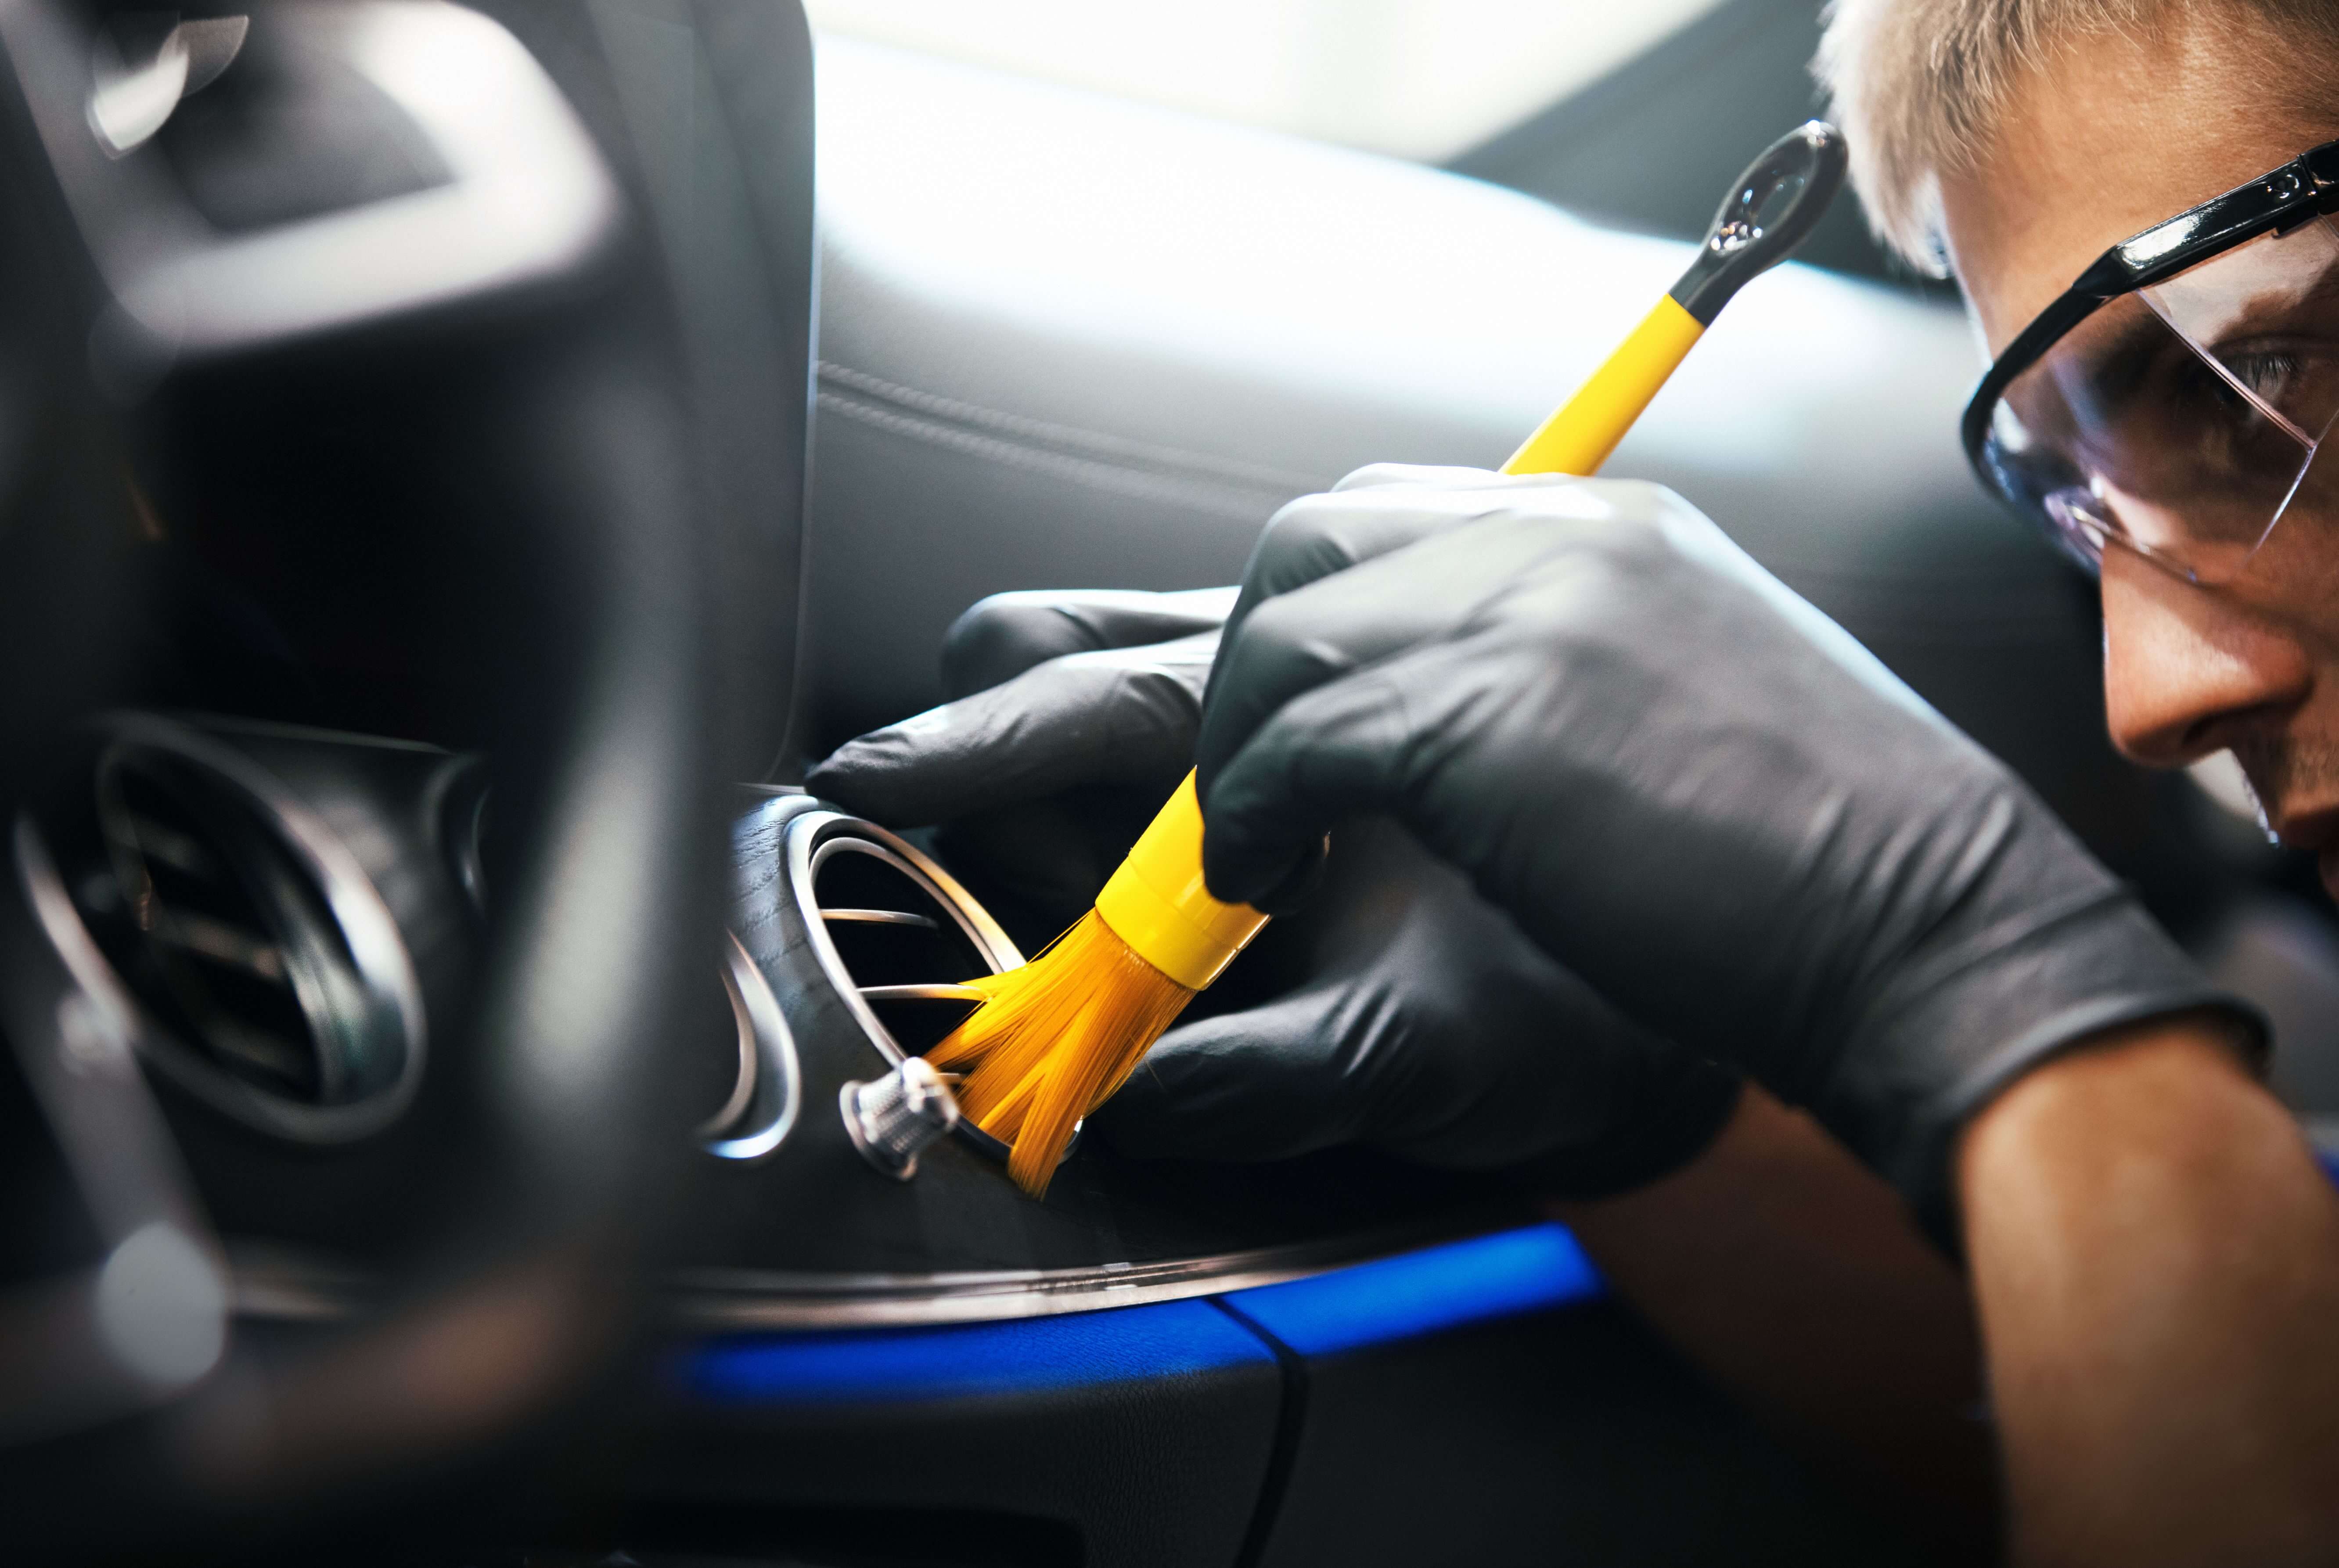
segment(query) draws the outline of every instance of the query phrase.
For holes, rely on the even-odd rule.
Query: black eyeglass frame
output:
[[[2312,148],[2291,162],[2132,236],[2106,251],[2013,340],[1990,366],[1962,413],[1959,433],[1968,461],[1984,488],[2023,518],[2048,529],[2058,547],[2068,549],[2045,514],[2044,497],[2033,497],[1992,459],[1989,442],[1997,409],[2009,386],[2078,325],[2113,301],[2159,283],[2231,249],[2265,235],[2286,233],[2316,217],[2339,211],[2339,140]]]

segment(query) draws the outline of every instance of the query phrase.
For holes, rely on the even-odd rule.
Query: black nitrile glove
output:
[[[1643,484],[1378,467],[1286,508],[1261,539],[1217,665],[1198,748],[1209,884],[1227,900],[1278,884],[1328,823],[1359,812],[1389,812],[1603,995],[1648,1027],[1747,1071],[1789,1102],[1808,1107],[1947,1234],[1947,1154],[1961,1122],[2010,1080],[2078,1037],[2148,1016],[2214,1007],[2258,1039],[2255,1013],[2215,988],[2019,782],[1672,492]]]
[[[1130,1154],[1246,1160],[1277,1159],[1343,1143],[1362,1143],[1428,1166],[1509,1171],[1544,1191],[1589,1197],[1651,1181],[1685,1163],[1709,1144],[1737,1101],[1738,1079],[1631,1025],[1557,966],[1392,822],[1343,823],[1328,881],[1304,915],[1271,928],[1220,990],[1281,964],[1264,1004],[1192,1021],[1168,1033],[1120,1093],[1091,1119],[1096,1133]],[[943,656],[949,690],[1001,683],[849,744],[813,771],[808,787],[866,815],[903,824],[947,821],[953,865],[971,856],[993,874],[1024,865],[1022,892],[1057,900],[1062,924],[1087,908],[1125,850],[1189,767],[1216,630],[1232,590],[1211,595],[1015,594],[983,601],[953,626]]]
[[[1367,816],[1340,823],[1326,878],[1304,914],[1286,921],[1279,937],[1306,944],[1293,989],[1261,1005],[1184,1024],[1166,1035],[1115,1098],[1090,1119],[1098,1132],[1123,1152],[1139,1155],[1258,1161],[1357,1143],[1436,1169],[1501,1170],[1543,1193],[1584,1198],[1625,1190],[1670,1173],[1705,1149],[1738,1102],[1739,1078],[1636,1027],[1536,949],[1512,922],[1389,818]]]
[[[849,742],[811,771],[805,787],[870,818],[899,827],[943,824],[935,847],[990,902],[1010,904],[994,914],[1022,913],[1042,941],[1083,914],[1138,835],[1190,768],[1203,690],[1234,588],[1168,593],[1088,590],[1003,593],[980,601],[946,633],[942,657],[944,688],[956,701]]]

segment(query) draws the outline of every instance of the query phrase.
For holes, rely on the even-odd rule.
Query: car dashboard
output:
[[[1083,1139],[1041,1199],[1009,1182],[998,1142],[939,1109],[920,1058],[968,1009],[964,985],[1043,942],[921,824],[869,823],[789,783],[838,742],[941,701],[936,649],[969,604],[1012,587],[1199,587],[1231,582],[1274,509],[1368,461],[1495,464],[1680,268],[1682,242],[1604,228],[1477,180],[836,38],[814,45],[795,6],[716,0],[281,5],[193,31],[51,0],[16,0],[1,24],[11,98],[12,342],[68,397],[14,429],[8,604],[25,670],[10,702],[11,866],[0,919],[0,1024],[8,1034],[0,1494],[26,1545],[64,1562],[380,1553],[386,1560],[869,1565],[1870,1561],[1929,1550],[1890,1504],[1819,1469],[1641,1324],[1532,1191],[1344,1149],[1259,1167],[1134,1160]],[[1612,471],[1670,483],[2022,773],[2181,932],[2290,996],[2320,995],[2339,942],[2295,920],[2291,873],[2190,785],[2132,771],[2104,743],[2085,585],[1972,492],[1953,435],[1976,352],[1957,314],[1891,287],[1791,267],[1751,290],[1616,454]],[[1273,983],[1272,936],[1228,977],[1229,996]]]

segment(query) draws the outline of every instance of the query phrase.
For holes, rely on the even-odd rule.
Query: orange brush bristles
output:
[[[952,1033],[925,1055],[929,1063],[964,1074],[956,1090],[962,1114],[985,1131],[1012,1145],[1008,1170],[1018,1185],[1034,1196],[1043,1193],[1081,1119],[1112,1095],[1195,994],[1144,962],[1092,910],[1023,967],[968,982],[989,998]]]

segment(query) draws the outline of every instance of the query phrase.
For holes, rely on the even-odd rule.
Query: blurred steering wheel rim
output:
[[[492,1182],[401,1263],[380,1310],[300,1346],[252,1347],[230,1330],[232,1282],[130,1048],[138,1021],[71,938],[71,911],[43,906],[41,830],[15,807],[0,935],[0,1021],[87,1196],[93,1180],[129,1190],[94,1200],[111,1250],[87,1279],[54,1282],[100,1320],[108,1264],[160,1257],[183,1284],[213,1291],[222,1342],[202,1369],[99,1395],[100,1418],[0,1431],[0,1506],[16,1539],[67,1559],[217,1545],[332,1515],[400,1481],[506,1453],[565,1399],[605,1378],[632,1338],[646,1295],[644,1248],[671,1169],[692,1148],[653,1070],[663,1022],[701,991],[720,931],[725,640],[673,342],[584,328],[580,353],[531,380],[546,399],[516,418],[548,492],[530,539],[561,589],[565,653],[499,673],[536,721],[497,752],[499,798],[520,802],[469,1018],[434,1023],[434,1071],[461,1054]],[[234,268],[298,263],[152,217],[157,182],[135,154],[98,146],[87,105],[98,48],[90,27],[53,0],[5,0],[0,32],[17,102],[0,105],[15,168],[2,191],[45,207],[66,252],[40,267],[85,330],[53,340],[50,368],[85,385],[61,402],[95,462],[67,465],[80,507],[101,517],[127,506],[107,427],[175,361],[330,354],[342,336],[401,331],[409,321],[476,318],[510,296],[546,309],[658,319],[659,272],[630,240],[629,205],[590,135],[535,59],[496,21],[439,0],[281,5],[254,12],[255,29],[281,28],[325,51],[388,50],[410,84],[416,50],[435,44],[507,84],[569,200],[537,233],[462,268],[426,249],[433,276],[302,311],[236,310]],[[45,753],[104,686],[102,673],[0,705],[0,749],[19,759]],[[108,626],[135,619],[134,586],[97,559],[79,586]],[[18,650],[17,685],[75,649],[61,616],[52,647]],[[7,794],[25,797],[35,769],[14,764]]]

